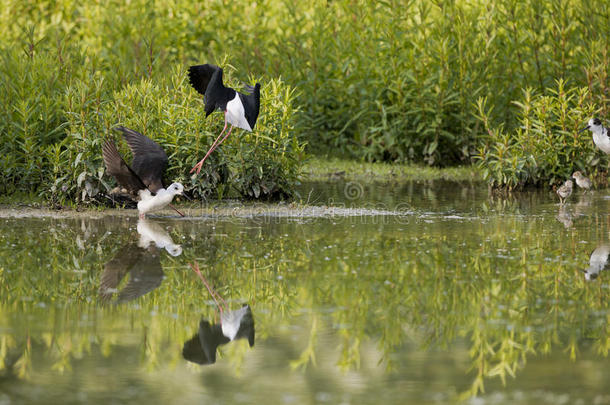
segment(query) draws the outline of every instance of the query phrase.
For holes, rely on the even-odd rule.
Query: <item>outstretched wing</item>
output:
[[[123,187],[133,194],[137,194],[138,191],[147,187],[141,179],[125,162],[120,155],[113,141],[108,139],[107,138],[102,147],[103,158],[106,168],[106,172],[114,177],[120,186]]]
[[[143,249],[139,249],[136,243],[131,243],[126,245],[109,261],[104,265],[104,269],[100,281],[100,286],[99,291],[103,301],[108,301],[117,291],[118,286],[123,278],[127,273],[137,262],[144,251]]]
[[[168,158],[165,152],[161,146],[149,138],[133,130],[120,126],[114,128],[121,131],[133,154],[133,160],[131,166],[133,170],[151,192],[155,193],[161,188],[163,188],[163,175],[168,163]]]
[[[191,85],[200,93],[204,95],[206,117],[212,113],[215,109],[226,110],[226,105],[235,95],[235,90],[225,87],[223,81],[223,69],[217,66],[209,64],[193,66],[189,67],[189,77]]]
[[[164,273],[161,266],[159,252],[158,248],[152,246],[140,255],[139,259],[130,270],[128,283],[120,292],[116,302],[127,302],[140,297],[152,291],[161,285],[164,277]]]
[[[191,339],[184,344],[182,353],[184,358],[188,361],[203,365],[214,364],[216,361],[216,351],[219,345],[225,344],[229,341],[226,337],[222,335],[221,327],[216,324],[212,325],[206,320],[203,319],[200,321],[198,333],[194,335]]]
[[[201,65],[191,66],[188,71],[189,79],[191,86],[201,94],[205,95],[208,85],[213,75],[216,71],[220,69],[219,66],[208,64]]]

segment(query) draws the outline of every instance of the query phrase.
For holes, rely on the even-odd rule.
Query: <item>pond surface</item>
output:
[[[610,404],[609,319],[609,272],[603,272],[610,249],[609,230],[610,191],[599,190],[586,195],[578,193],[561,209],[552,192],[529,193],[502,199],[489,196],[484,184],[438,182],[394,184],[331,183],[303,184],[300,195],[311,204],[355,208],[318,217],[296,210],[274,215],[202,215],[192,208],[184,220],[170,215],[138,220],[136,211],[80,214],[76,218],[34,217],[12,218],[6,211],[0,219],[0,404],[43,403],[92,403],[321,404],[433,404],[461,402],[476,404]]]

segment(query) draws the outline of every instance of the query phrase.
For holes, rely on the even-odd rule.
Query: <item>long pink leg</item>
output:
[[[225,124],[223,128],[223,129],[210,148],[202,160],[195,165],[191,170],[190,173],[191,173],[196,170],[196,172],[198,175],[200,171],[204,162],[207,158],[210,155],[217,145],[219,140],[223,134],[227,127],[226,112],[225,110]]]
[[[215,146],[213,148],[210,153],[214,151],[219,145],[227,139],[230,134],[232,130],[233,126],[231,126],[228,132],[222,140]]]
[[[185,215],[176,208],[171,204],[169,204],[169,207],[176,211],[180,216],[184,217]]]
[[[216,304],[219,309],[221,314],[223,313],[223,309],[222,305],[218,302],[218,298],[220,300],[226,305],[225,301],[218,294],[209,284],[205,278],[203,276],[200,271],[198,264],[196,262],[195,266],[191,264],[189,264],[203,282]]]

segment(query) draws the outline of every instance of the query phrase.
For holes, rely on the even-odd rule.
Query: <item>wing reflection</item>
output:
[[[610,255],[610,245],[606,244],[602,244],[595,249],[591,254],[589,262],[589,267],[584,271],[586,280],[593,280],[597,278],[601,272],[607,268],[609,255]]]
[[[198,333],[184,344],[182,353],[184,358],[189,361],[202,365],[214,364],[216,361],[216,352],[218,347],[235,340],[247,338],[250,347],[253,347],[255,339],[254,321],[250,306],[246,304],[241,308],[234,311],[222,311],[220,323],[216,324],[211,324],[208,320],[202,319],[199,324]]]
[[[167,232],[158,224],[148,219],[139,219],[137,226],[139,237],[138,243],[133,242],[126,245],[109,261],[105,265],[101,278],[99,291],[102,301],[109,302],[116,295],[116,303],[131,301],[148,293],[160,286],[164,278],[164,273],[159,259],[163,248],[172,256],[178,256],[183,252],[180,245],[175,244]],[[124,287],[120,288],[121,282],[129,273],[129,280]]]

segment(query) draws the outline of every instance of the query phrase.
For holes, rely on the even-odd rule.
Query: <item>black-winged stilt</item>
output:
[[[182,245],[175,244],[168,233],[160,225],[145,218],[140,218],[137,224],[137,231],[139,235],[138,244],[130,243],[126,245],[109,261],[105,265],[101,278],[99,291],[103,301],[109,301],[117,293],[117,303],[129,301],[142,296],[160,286],[164,278],[164,274],[160,260],[161,249],[165,249],[171,256],[179,256],[182,252]],[[129,273],[129,282],[118,292],[118,288],[122,280]]]
[[[165,229],[157,223],[141,217],[138,221],[136,229],[140,237],[138,242],[138,246],[143,249],[148,249],[152,243],[157,248],[166,250],[170,255],[175,257],[182,254],[182,249],[181,245],[175,243],[171,237]]]
[[[590,255],[589,268],[583,271],[585,274],[585,280],[592,280],[596,279],[601,271],[605,270],[608,264],[608,259],[610,255],[610,245],[606,244],[602,244],[595,249]]]
[[[183,195],[183,187],[181,183],[173,183],[166,189],[163,183],[163,175],[168,163],[167,155],[161,146],[149,138],[137,132],[119,125],[115,129],[121,131],[133,154],[132,166],[127,165],[120,155],[113,141],[108,139],[104,143],[102,148],[104,161],[107,173],[113,176],[121,187],[125,188],[132,196],[139,196],[138,210],[141,219],[146,213],[164,208],[168,204],[182,216],[185,216],[170,204],[175,195]]]
[[[188,73],[190,83],[194,89],[204,96],[206,118],[216,109],[224,112],[225,122],[223,129],[210,148],[203,159],[189,171],[199,173],[205,160],[230,134],[234,126],[249,131],[253,130],[258,117],[260,105],[260,84],[256,83],[254,87],[246,85],[245,89],[250,94],[244,94],[223,85],[223,71],[220,67],[210,64],[190,66]],[[223,139],[218,141],[230,123],[231,127]]]
[[[254,344],[255,339],[254,322],[250,306],[246,304],[237,310],[225,312],[225,317],[230,319],[226,319],[220,324],[210,323],[208,320],[202,319],[199,324],[198,333],[184,344],[182,353],[184,358],[189,361],[204,365],[216,363],[216,351],[219,345],[223,345],[235,340],[246,338],[251,348]],[[225,330],[230,323],[231,325],[231,331],[227,333]]]
[[[584,131],[588,129],[592,132],[593,136],[593,140],[595,145],[606,154],[610,154],[610,140],[608,128],[604,127],[601,122],[598,118],[591,118],[588,122],[587,126],[583,128],[580,132]]]
[[[573,173],[572,178],[574,178],[577,185],[579,187],[585,190],[585,194],[591,188],[592,184],[591,180],[583,175],[580,171],[577,171]]]
[[[190,265],[193,270],[203,282],[211,295],[219,310],[220,314],[220,322],[217,324],[211,324],[206,320],[202,320],[199,325],[198,334],[185,343],[183,349],[183,355],[187,360],[201,364],[213,364],[216,360],[216,350],[218,346],[238,339],[247,338],[250,348],[254,345],[255,336],[254,323],[251,309],[249,305],[245,304],[240,308],[236,310],[227,310],[225,302],[202,275],[197,263]]]
[[[567,180],[564,184],[557,189],[557,193],[560,199],[560,204],[564,204],[568,197],[569,198],[572,193],[573,183],[571,180]]]

